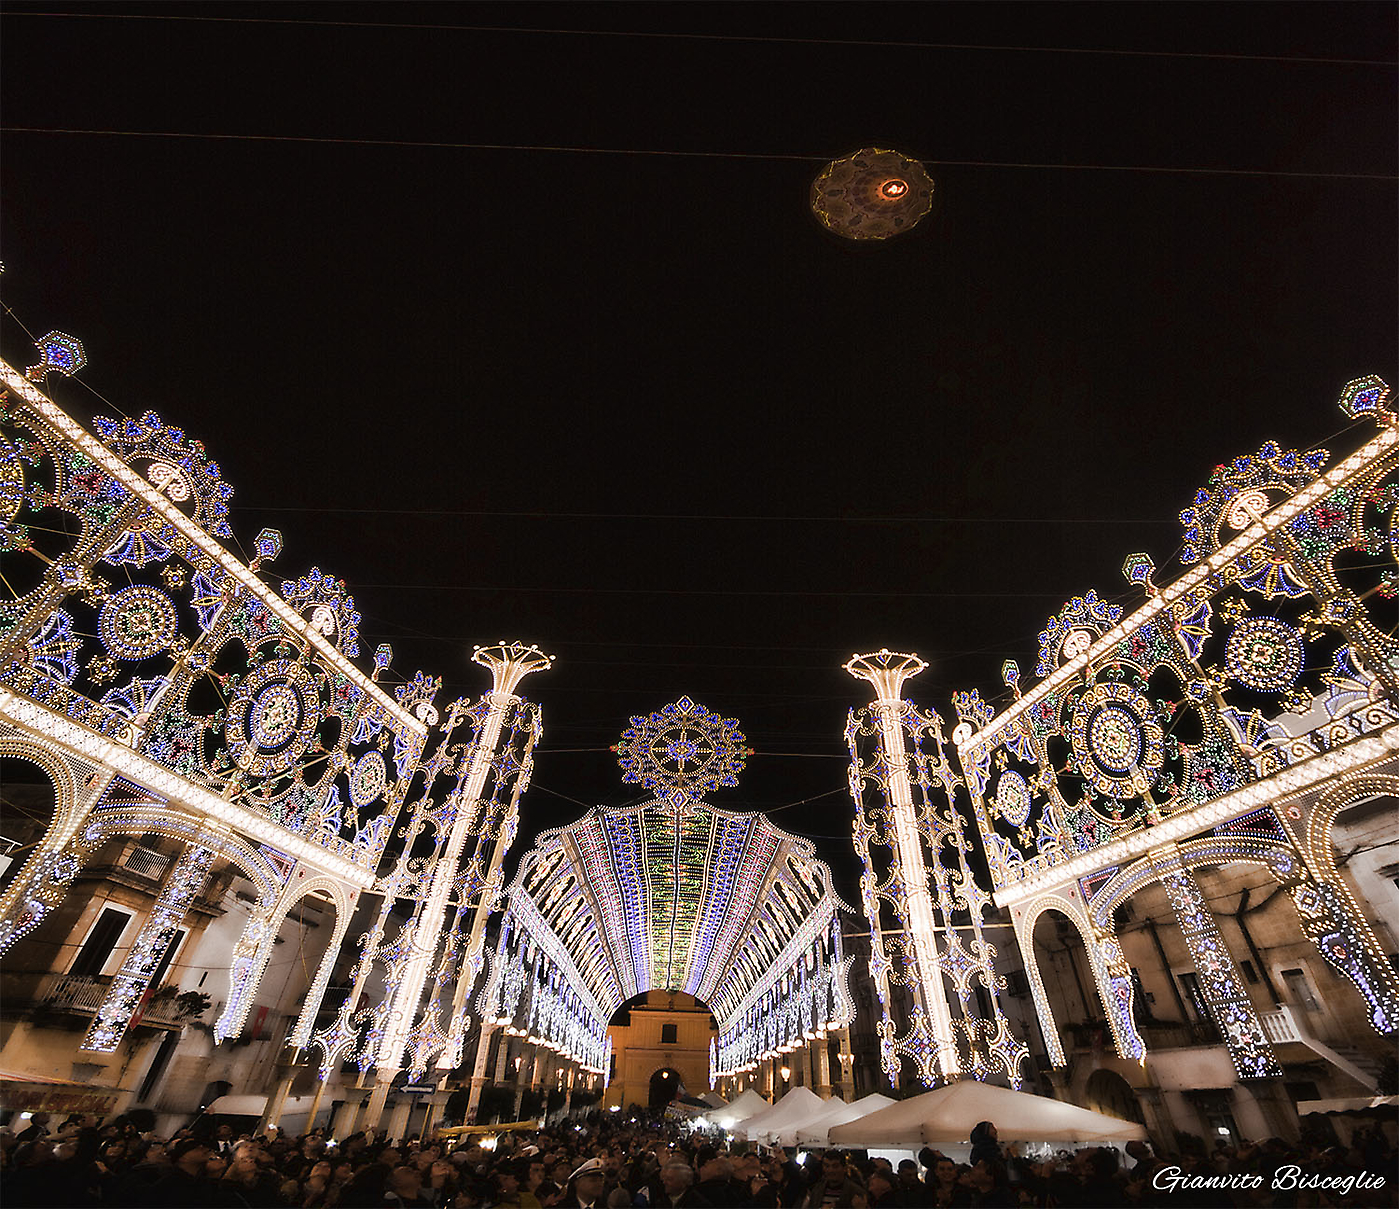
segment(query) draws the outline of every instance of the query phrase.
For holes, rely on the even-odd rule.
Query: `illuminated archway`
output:
[[[773,826],[763,815],[712,808],[698,794],[735,782],[746,753],[737,725],[684,698],[651,716],[634,718],[618,749],[625,777],[663,795],[636,807],[593,809],[571,826],[543,833],[521,861],[479,1006],[487,1022],[523,1030],[601,1074],[608,1069],[607,1021],[621,1004],[646,990],[682,991],[707,1003],[718,1025],[710,1079],[751,1069],[783,1048],[794,1048],[853,1018],[837,913],[840,903],[812,843]]]

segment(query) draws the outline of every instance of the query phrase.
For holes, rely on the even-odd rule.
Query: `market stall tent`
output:
[[[830,1129],[859,1119],[896,1103],[892,1098],[875,1093],[853,1102],[836,1100],[828,1101],[825,1110],[818,1116],[807,1121],[796,1130],[793,1140],[788,1141],[785,1136],[780,1140],[783,1145],[792,1145],[824,1147],[828,1145],[828,1133]]]
[[[792,1089],[770,1108],[743,1121],[736,1128],[734,1132],[745,1136],[751,1141],[772,1142],[778,1135],[792,1130],[818,1115],[825,1109],[827,1102],[805,1087],[797,1087]]]
[[[996,1125],[1000,1141],[1049,1142],[1075,1145],[1120,1143],[1146,1137],[1145,1127],[1070,1104],[967,1079],[899,1102],[852,1122],[831,1128],[828,1135],[831,1146],[862,1147],[905,1147],[916,1150],[924,1146],[965,1144],[974,1125],[985,1120]]]
[[[771,1106],[767,1100],[751,1088],[743,1092],[731,1102],[706,1114],[704,1119],[723,1128],[730,1128],[734,1125],[766,1110]]]

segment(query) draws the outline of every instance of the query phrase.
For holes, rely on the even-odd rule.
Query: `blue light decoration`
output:
[[[1025,922],[1051,906],[1077,917],[1094,960],[1094,973],[1122,1058],[1145,1053],[1131,1022],[1131,982],[1113,931],[1113,909],[1153,882],[1163,885],[1191,942],[1202,986],[1243,1078],[1274,1077],[1277,1065],[1222,942],[1201,914],[1191,869],[1243,859],[1264,865],[1293,896],[1304,933],[1366,1000],[1370,1021],[1382,1032],[1399,1023],[1399,983],[1335,867],[1327,802],[1397,791],[1389,774],[1399,725],[1399,646],[1385,602],[1399,597],[1399,421],[1385,406],[1389,388],[1373,375],[1346,385],[1340,407],[1350,418],[1371,417],[1378,432],[1334,466],[1324,448],[1298,452],[1273,442],[1216,466],[1181,516],[1185,573],[1163,586],[1148,555],[1128,555],[1122,572],[1146,597],[1130,615],[1086,592],[1059,612],[1040,635],[1039,683],[1013,682],[1014,700],[995,713],[971,693],[953,695],[959,721],[953,736],[998,902],[1012,908],[1032,987],[1040,986]],[[1049,1008],[1037,990],[1042,1021]]]
[[[348,657],[359,655],[358,628],[361,616],[354,606],[353,597],[349,595],[344,581],[322,573],[314,566],[308,574],[294,581],[283,581],[281,591],[286,602],[307,617],[312,628],[333,642]]]
[[[254,539],[254,547],[257,563],[273,561],[279,556],[283,548],[283,535],[278,529],[268,527],[260,530]]]
[[[623,783],[638,784],[663,796],[676,790],[687,796],[698,796],[722,787],[735,787],[747,754],[746,741],[735,719],[724,719],[684,696],[649,716],[635,716],[615,747],[623,772]]]
[[[1354,420],[1367,415],[1376,415],[1382,411],[1390,393],[1390,387],[1378,375],[1367,375],[1347,383],[1338,400],[1338,407],[1347,417]]]
[[[120,421],[104,417],[93,418],[94,429],[110,449],[135,469],[143,473],[150,485],[176,505],[191,505],[193,520],[215,537],[231,539],[233,535],[227,520],[227,504],[234,490],[222,477],[218,464],[210,459],[202,442],[188,437],[182,428],[165,425],[157,413],[148,410],[139,417]]]
[[[41,381],[49,372],[55,372],[65,377],[72,377],[87,365],[87,358],[83,345],[76,337],[57,331],[51,331],[37,341],[35,346],[40,355],[40,362],[26,371],[26,376],[36,382]]]

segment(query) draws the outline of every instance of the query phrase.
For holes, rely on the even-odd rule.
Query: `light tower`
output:
[[[460,899],[458,917],[468,903],[460,879],[462,858],[468,839],[482,828],[483,805],[496,801],[500,793],[485,793],[493,772],[498,783],[514,779],[507,793],[512,809],[527,781],[528,750],[523,761],[507,761],[499,747],[509,717],[521,702],[515,690],[525,675],[551,667],[554,658],[519,642],[476,648],[472,660],[491,669],[493,688],[472,709],[452,710],[453,716],[476,713],[480,731],[464,753],[462,775],[449,799],[453,815],[434,859],[425,894],[401,936],[409,936],[406,953],[387,989],[389,1000],[376,1056],[377,1080],[368,1105],[365,1126],[376,1126],[395,1075],[404,1067],[427,980],[443,942],[448,906],[455,889]],[[496,886],[483,884],[468,944],[479,944]],[[457,969],[458,989],[455,999],[466,999],[459,982],[473,977],[469,961]],[[459,1048],[463,1024],[454,1022],[448,1037],[437,1039]],[[498,880],[501,859],[493,852],[490,865]],[[495,838],[497,852],[510,838],[502,833]],[[526,745],[531,748],[539,730],[535,725]],[[419,1031],[436,1023],[425,1016]],[[453,949],[460,937],[450,936],[447,945]],[[413,1065],[423,1067],[426,1061],[419,1055]]]
[[[896,1085],[904,1056],[913,1061],[924,1084],[948,1082],[965,1072],[981,1079],[1001,1068],[1016,1087],[1026,1047],[1012,1037],[995,995],[1003,981],[994,971],[994,948],[982,936],[981,916],[991,899],[977,884],[966,862],[967,846],[954,798],[961,781],[944,756],[941,720],[936,713],[922,713],[903,696],[903,685],[928,666],[918,655],[883,650],[851,658],[844,670],[871,685],[876,697],[868,709],[850,712],[845,735],[851,752],[850,787],[856,808],[853,843],[866,868],[861,878],[862,901],[871,926],[871,974],[881,1001],[881,1061],[887,1077]],[[990,1005],[989,1018],[973,1011],[973,995],[979,982]],[[895,999],[892,987],[906,988],[911,1004],[906,1010]]]

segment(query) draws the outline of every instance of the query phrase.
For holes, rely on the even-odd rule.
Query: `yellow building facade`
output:
[[[604,1107],[623,1107],[633,1103],[646,1107],[652,1100],[653,1079],[657,1092],[698,1096],[710,1090],[709,1053],[711,1040],[717,1037],[717,1027],[707,1007],[687,993],[652,990],[620,1012],[618,1022],[608,1026],[612,1045],[612,1077],[603,1100]]]

